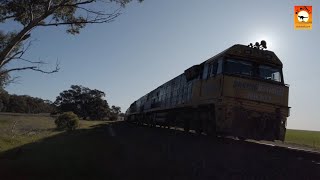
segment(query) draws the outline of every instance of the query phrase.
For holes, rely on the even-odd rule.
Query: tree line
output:
[[[2,112],[23,113],[49,113],[53,112],[55,108],[52,104],[52,102],[48,100],[44,100],[40,98],[28,96],[29,95],[14,95],[16,94],[10,95],[9,93],[2,89],[1,91],[0,89],[0,111]]]
[[[53,102],[39,98],[33,97],[26,95],[11,95],[7,92],[4,89],[0,88],[0,112],[25,113],[50,113],[53,115],[65,112],[72,112],[82,119],[99,120],[109,119],[110,120],[116,120],[121,112],[121,108],[113,105],[111,108],[105,99],[105,92],[95,89],[91,89],[80,85],[72,85],[70,89],[62,91],[56,98],[57,99]]]

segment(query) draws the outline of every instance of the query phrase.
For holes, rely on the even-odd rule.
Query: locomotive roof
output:
[[[282,67],[283,65],[279,58],[276,55],[273,51],[265,50],[263,50],[256,48],[249,47],[244,45],[236,44],[214,56],[206,61],[206,63],[209,63],[221,57],[221,56],[230,57],[250,58],[250,60],[267,63],[267,64],[271,64]]]

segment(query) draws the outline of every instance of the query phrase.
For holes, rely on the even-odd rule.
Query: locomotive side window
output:
[[[211,67],[211,75],[209,76],[215,76],[217,73],[218,66],[218,62],[216,62],[212,64]]]
[[[253,67],[252,63],[238,60],[228,59],[225,64],[225,73],[234,74],[244,75],[251,76],[253,75]]]
[[[282,77],[281,74],[281,70],[276,68],[270,67],[271,66],[260,65],[259,68],[259,74],[260,78],[267,79],[267,80],[271,80],[279,82],[281,82]]]
[[[221,57],[218,61],[218,63],[217,74],[221,74],[222,72],[222,62],[223,62]]]
[[[209,68],[209,64],[205,64],[204,67],[202,79],[207,79],[208,77]]]
[[[221,74],[222,72],[222,67],[223,61],[221,57],[219,60],[213,63],[208,64],[204,64],[204,68],[202,74],[202,79],[206,79],[210,77],[215,76],[217,74]]]

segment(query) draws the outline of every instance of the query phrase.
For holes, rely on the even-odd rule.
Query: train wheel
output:
[[[173,112],[172,112],[168,113],[168,114],[166,118],[166,125],[168,129],[171,129],[171,127],[173,123],[173,121],[175,117]]]
[[[167,124],[166,128],[167,126],[167,129],[171,129],[171,123],[170,119],[168,120],[166,126]]]
[[[216,121],[215,114],[214,105],[213,107],[209,109],[207,120],[207,135],[214,137],[216,137],[217,133],[216,135]]]
[[[146,123],[148,127],[151,127],[151,120],[150,115],[147,115],[146,118]]]
[[[184,122],[184,130],[185,132],[189,132],[190,130],[190,120],[189,119],[185,119]]]
[[[202,125],[202,120],[201,119],[197,119],[195,123],[196,127],[195,130],[197,134],[201,134],[203,132]]]
[[[201,115],[200,117],[201,112],[195,111],[193,115],[193,119],[191,120],[193,120],[194,128],[197,134],[201,134],[203,131],[203,126],[202,128],[203,124],[202,122]]]
[[[153,117],[153,125],[156,129],[158,127],[156,126],[160,124],[156,121],[156,114],[154,114]]]

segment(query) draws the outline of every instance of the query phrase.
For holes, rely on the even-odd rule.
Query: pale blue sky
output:
[[[57,73],[49,75],[29,71],[12,74],[21,77],[18,83],[5,88],[11,93],[31,95],[54,101],[56,96],[62,91],[67,89],[73,84],[77,84],[106,92],[108,103],[120,106],[124,112],[131,102],[181,73],[190,66],[202,62],[234,44],[246,44],[264,39],[267,41],[270,50],[274,51],[283,62],[285,83],[290,84],[289,106],[292,106],[291,115],[288,120],[288,128],[301,129],[320,130],[320,91],[319,70],[320,62],[319,58],[320,26],[320,1],[267,0],[226,0],[222,1],[208,0],[146,0],[142,3],[132,3],[123,10],[123,14],[113,22],[108,24],[93,25],[83,29],[80,35],[74,36],[66,34],[63,27],[53,28],[39,28],[32,34],[32,38],[36,40],[26,57],[36,60],[40,58],[54,64],[57,58],[61,63],[61,70]],[[298,31],[293,29],[293,5],[313,5],[313,31]]]

